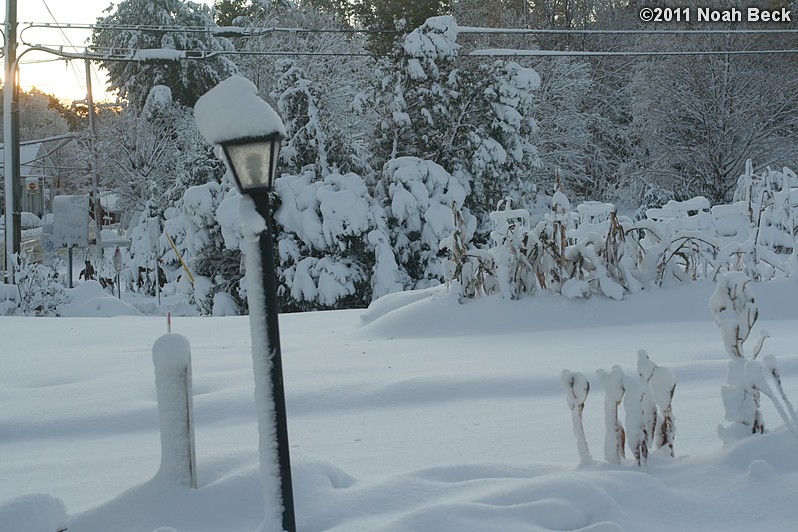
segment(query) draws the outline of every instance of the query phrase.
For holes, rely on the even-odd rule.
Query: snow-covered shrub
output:
[[[761,361],[756,360],[769,333],[763,330],[749,357],[746,353],[745,344],[758,317],[758,308],[749,287],[750,279],[743,272],[729,272],[718,276],[716,288],[710,300],[709,305],[721,330],[725,349],[730,358],[726,383],[721,389],[726,418],[732,424],[718,427],[718,434],[725,443],[750,434],[763,433],[765,429],[764,419],[760,410],[760,394],[763,393],[771,399],[788,428],[798,437],[798,418],[782,387],[780,374],[775,357],[768,355]],[[770,376],[778,392],[778,396],[765,379],[766,374]]]
[[[16,309],[12,305],[12,298],[6,298],[6,304],[2,304],[1,309],[5,307],[6,314],[13,314],[29,316],[60,316],[60,308],[67,300],[67,293],[58,273],[59,265],[50,266],[31,262],[24,255],[17,257],[16,280],[19,298],[16,302]]]

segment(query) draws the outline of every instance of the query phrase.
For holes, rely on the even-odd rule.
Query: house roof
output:
[[[22,178],[46,175],[53,175],[53,171],[48,167],[53,165],[48,164],[49,157],[42,143],[20,145],[20,177]],[[4,167],[0,167],[0,174],[4,176],[5,172]]]

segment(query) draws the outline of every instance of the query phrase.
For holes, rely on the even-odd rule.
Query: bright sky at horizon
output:
[[[53,48],[64,46],[65,51],[81,51],[90,37],[90,30],[26,29],[27,22],[73,24],[87,24],[94,23],[112,3],[119,3],[112,0],[17,0],[18,40],[19,44],[18,57],[23,53],[26,47],[21,43],[40,44]],[[30,52],[20,56],[20,85],[25,91],[35,87],[42,91],[56,96],[66,103],[86,99],[85,65],[83,61],[67,61],[50,54],[38,52]],[[106,79],[105,73],[94,64],[92,68],[92,83],[93,95],[96,101],[111,100],[115,97],[105,91]],[[4,28],[6,17],[6,0],[0,0],[0,6]],[[196,0],[202,3],[212,4],[212,0]],[[0,72],[0,78],[5,78],[5,67]]]

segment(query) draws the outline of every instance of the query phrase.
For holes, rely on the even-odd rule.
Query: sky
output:
[[[90,30],[67,30],[62,33],[56,29],[33,29],[25,30],[27,22],[59,23],[64,24],[93,23],[113,1],[111,0],[17,0],[18,42],[57,46],[61,45],[82,47],[90,36]],[[66,103],[86,99],[85,63],[75,61],[69,62],[45,53],[32,52],[22,56],[20,63],[20,84],[23,89],[28,90],[35,87],[44,92],[54,94]],[[96,101],[114,99],[104,89],[106,78],[103,71],[93,66],[93,94]],[[6,18],[6,0],[0,0],[3,22]],[[25,46],[21,44],[18,55],[23,52]],[[205,0],[201,3],[212,3],[212,0]],[[0,77],[4,77],[4,67]]]

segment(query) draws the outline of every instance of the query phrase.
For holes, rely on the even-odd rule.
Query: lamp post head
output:
[[[281,141],[283,137],[278,131],[271,134],[255,137],[246,137],[223,142],[221,146],[227,163],[234,177],[236,184],[241,192],[247,194],[262,192],[267,192],[273,190],[273,185],[276,174],[277,159]]]
[[[276,172],[276,166],[280,142],[286,135],[282,120],[272,107],[258,96],[256,86],[250,81],[237,75],[221,82],[201,97],[195,105],[194,112],[198,128],[207,141],[222,148],[225,160],[241,193],[250,194],[272,190]]]

